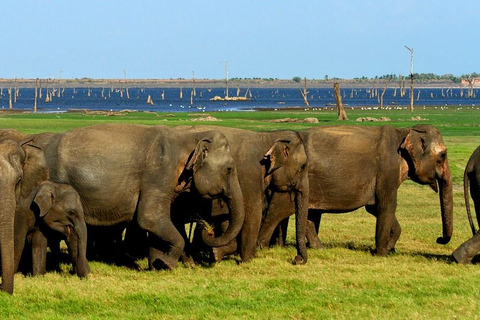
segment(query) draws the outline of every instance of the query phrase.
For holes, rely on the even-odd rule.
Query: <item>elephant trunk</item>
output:
[[[308,217],[309,197],[309,189],[308,178],[305,178],[302,184],[302,190],[296,191],[295,200],[296,229],[296,235],[297,255],[292,263],[297,264],[305,264],[307,261],[306,236],[307,221]]]
[[[1,193],[0,200],[1,205],[0,210],[0,249],[1,253],[2,279],[1,290],[10,294],[13,294],[14,282],[14,227],[14,218],[16,206],[15,194],[13,186],[0,186]]]
[[[87,240],[87,232],[86,225],[84,222],[79,224],[75,224],[73,232],[70,232],[67,238],[68,243],[71,257],[76,274],[80,277],[86,277],[90,271],[90,270],[86,256]]]
[[[209,246],[214,247],[219,247],[224,246],[233,241],[240,231],[243,225],[245,217],[245,211],[243,198],[240,186],[235,173],[230,180],[228,188],[228,193],[225,194],[226,199],[225,200],[230,213],[230,221],[227,230],[220,236],[215,238],[205,229],[203,229],[202,234],[203,241]]]
[[[452,236],[453,230],[453,200],[452,179],[451,172],[448,164],[448,160],[445,160],[443,167],[443,173],[442,177],[438,179],[439,186],[440,192],[439,192],[441,212],[442,220],[443,236],[437,239],[437,243],[442,244],[447,244],[450,240]]]
[[[464,174],[463,180],[464,192],[464,197],[467,216],[472,232],[472,235],[475,236],[476,232],[475,226],[472,218],[469,199],[470,199],[469,190],[469,183],[470,181],[469,176],[471,172],[472,168],[471,162],[469,161],[465,169]]]

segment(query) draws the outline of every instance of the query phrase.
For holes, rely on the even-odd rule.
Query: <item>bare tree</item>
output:
[[[339,83],[337,82],[334,83],[334,88],[336,103],[337,108],[338,120],[348,120],[348,118],[344,109],[340,92]]]
[[[307,107],[309,107],[308,97],[307,96],[309,92],[307,90],[307,81],[305,76],[304,81],[304,85],[303,92],[300,88],[300,92],[303,98],[304,102]]]
[[[410,52],[411,53],[410,70],[410,85],[411,83],[410,90],[410,111],[414,112],[413,111],[414,109],[413,105],[414,95],[413,72],[413,66],[414,52],[413,48],[408,48],[410,47],[405,46]]]
[[[384,107],[383,105],[384,99],[383,100],[385,92],[386,91],[388,87],[390,82],[391,82],[392,78],[390,76],[387,81],[385,86],[381,94],[380,99],[380,108],[383,109]]]

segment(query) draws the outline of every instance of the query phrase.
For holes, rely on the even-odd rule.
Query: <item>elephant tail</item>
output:
[[[469,200],[470,196],[469,195],[469,173],[472,171],[469,169],[470,165],[470,160],[466,167],[464,173],[463,181],[464,191],[464,197],[467,215],[468,220],[472,231],[472,234],[475,235],[476,233],[475,226],[472,218]]]

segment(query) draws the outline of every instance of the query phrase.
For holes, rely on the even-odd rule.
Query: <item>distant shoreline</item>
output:
[[[128,86],[130,88],[191,88],[194,86],[197,88],[214,88],[225,87],[225,79],[219,79],[125,79],[97,79],[83,78],[81,79],[47,79],[38,79],[38,85],[44,89],[47,85],[47,81],[49,87],[80,88],[91,88],[112,87],[116,88]],[[275,79],[271,80],[261,79],[234,79],[227,81],[230,89],[241,88],[303,88],[305,81],[298,82],[286,79]],[[340,83],[340,87],[347,88],[373,88],[384,89],[388,80],[380,79],[359,80],[353,79],[330,79],[328,80],[307,80],[307,88],[333,88],[333,84],[336,82]],[[437,81],[414,81],[414,88],[466,88],[460,83],[455,83],[451,81],[441,80]],[[5,79],[3,77],[0,81],[0,88],[14,87],[19,88],[35,88],[36,79]],[[399,81],[395,80],[388,83],[388,88],[392,88],[399,87]],[[405,78],[404,83],[405,87],[409,88],[410,84],[409,80]]]

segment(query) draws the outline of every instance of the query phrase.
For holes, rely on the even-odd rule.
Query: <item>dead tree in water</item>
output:
[[[348,118],[344,109],[340,92],[339,83],[335,82],[334,84],[334,88],[336,103],[337,108],[338,120],[348,120]]]
[[[410,90],[410,111],[414,112],[413,111],[414,109],[413,105],[414,95],[414,90],[413,77],[414,79],[413,72],[413,66],[414,52],[413,48],[408,48],[410,47],[405,46],[410,52],[411,53],[410,72],[410,85],[411,83]]]
[[[388,87],[390,82],[391,82],[392,78],[389,78],[387,82],[386,83],[385,87],[382,92],[380,98],[380,108],[382,109],[384,108],[383,103],[384,100],[383,100],[385,92],[386,91]]]
[[[35,93],[34,102],[34,110],[32,111],[36,112],[37,110],[37,106],[38,90],[38,84],[39,80],[40,79],[36,78],[35,85],[35,90],[34,95]]]
[[[126,95],[127,99],[130,99],[128,87],[127,82],[126,72],[127,71],[123,70],[124,74],[124,78],[125,84]]]
[[[12,99],[12,89],[11,85],[8,89],[9,99],[9,109],[12,109],[13,108]]]
[[[304,85],[303,92],[300,88],[300,92],[303,98],[304,102],[307,107],[309,107],[308,97],[307,96],[309,92],[307,90],[307,81],[305,77],[304,80]]]

